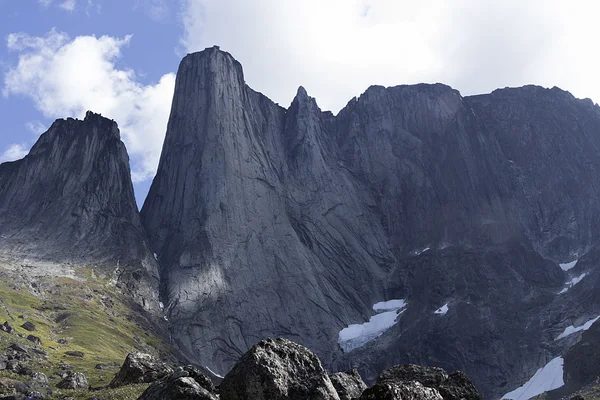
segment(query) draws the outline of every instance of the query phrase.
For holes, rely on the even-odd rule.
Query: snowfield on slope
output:
[[[563,271],[567,271],[571,269],[576,266],[576,265],[578,261],[577,259],[571,262],[558,264]]]
[[[577,332],[588,330],[599,318],[600,320],[600,316],[597,317],[588,321],[582,325],[577,327],[575,327],[572,325],[565,328],[565,330],[554,340],[559,340]]]
[[[540,368],[532,378],[522,386],[504,395],[501,399],[520,400],[527,400],[547,391],[556,389],[561,387],[564,385],[563,374],[563,369],[564,361],[562,357],[557,357],[552,360],[542,368]]]
[[[587,273],[584,273],[580,275],[571,279],[571,280],[566,283],[566,287],[557,294],[563,294],[565,293],[571,288],[577,284],[587,276]]]
[[[338,343],[344,352],[349,352],[364,345],[378,337],[394,325],[397,321],[397,317],[404,312],[407,304],[404,299],[375,303],[373,310],[379,314],[371,317],[369,321],[362,324],[352,324],[340,331],[338,337]]]
[[[445,304],[434,312],[434,314],[443,315],[445,315],[448,311],[449,310],[448,303]]]

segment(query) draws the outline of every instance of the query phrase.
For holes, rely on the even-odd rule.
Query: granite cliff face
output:
[[[444,84],[370,88],[336,115],[321,110],[302,87],[287,110],[246,86],[241,65],[216,47],[185,57],[179,68],[174,99],[160,165],[141,214],[152,250],[159,255],[162,297],[167,307],[173,338],[195,361],[225,374],[239,356],[264,337],[287,337],[313,349],[327,366],[341,370],[357,366],[367,379],[374,380],[376,371],[395,364],[411,362],[464,370],[488,398],[499,396],[521,385],[541,366],[566,348],[569,342],[554,340],[565,326],[594,314],[600,306],[592,284],[584,281],[558,296],[577,270],[595,277],[593,263],[583,262],[597,243],[600,193],[600,108],[558,89],[531,87],[498,90],[488,95],[466,97]],[[364,346],[344,353],[337,344],[339,330],[351,324],[360,324],[372,317],[375,302],[403,298],[409,303],[394,326]],[[566,272],[557,263],[582,258],[577,268]]]
[[[115,279],[147,309],[158,310],[158,265],[147,245],[136,204],[130,174],[128,156],[116,123],[89,111],[83,121],[73,119],[57,120],[40,138],[25,158],[0,165],[0,255],[8,262],[36,266],[49,270],[68,265],[108,266],[115,270]]]

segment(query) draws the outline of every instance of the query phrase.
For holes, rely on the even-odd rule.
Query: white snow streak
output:
[[[427,247],[422,250],[420,251],[415,251],[415,253],[417,256],[422,254],[430,250],[430,247]]]
[[[406,310],[404,310],[407,304],[404,299],[376,303],[373,308],[378,314],[371,317],[368,322],[361,324],[352,324],[340,331],[338,337],[338,343],[344,352],[348,352],[352,350],[363,346],[378,337],[390,328],[397,322],[397,317]]]
[[[504,395],[501,399],[522,400],[527,400],[547,391],[559,388],[564,385],[563,374],[563,367],[564,361],[562,357],[557,357],[550,361],[547,365],[542,368],[540,368],[532,378],[522,386]]]
[[[407,302],[403,299],[398,299],[400,300],[392,300],[383,302],[379,302],[374,305],[373,306],[373,310],[378,313],[387,311],[398,310],[403,308],[406,307]]]
[[[584,273],[572,279],[566,283],[566,287],[557,294],[561,294],[565,293],[571,288],[577,284],[586,276],[587,276],[587,273]]]
[[[599,318],[600,320],[600,316],[597,317],[588,321],[584,324],[578,327],[574,327],[573,325],[566,327],[565,330],[554,340],[559,340],[577,332],[588,330]]]
[[[224,377],[216,373],[207,366],[205,366],[205,367],[208,371],[214,375],[219,378],[223,378]]]
[[[434,312],[436,314],[440,315],[444,315],[448,312],[449,308],[447,303],[441,307]]]
[[[578,260],[577,259],[573,261],[568,263],[563,263],[559,264],[560,268],[564,271],[567,271],[573,268],[577,264]]]

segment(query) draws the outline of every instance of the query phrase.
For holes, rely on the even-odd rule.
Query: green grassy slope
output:
[[[56,399],[66,394],[75,398],[90,398],[90,392],[75,393],[57,392],[55,386],[61,379],[54,374],[67,364],[72,367],[72,371],[84,373],[92,387],[97,388],[108,384],[129,352],[140,351],[157,355],[164,359],[169,359],[174,350],[163,340],[163,327],[159,320],[150,320],[141,309],[127,297],[122,295],[111,280],[109,273],[96,275],[90,267],[77,269],[75,279],[62,277],[36,277],[33,282],[17,273],[4,270],[0,267],[0,324],[8,320],[18,331],[10,335],[0,331],[0,354],[4,354],[8,346],[14,343],[26,346],[33,355],[33,349],[43,350],[47,355],[35,355],[24,363],[34,371],[47,374]],[[148,385],[137,385],[113,391],[105,390],[93,393],[97,398],[125,399],[136,398]],[[2,371],[0,376],[25,381],[29,378]],[[36,331],[30,333],[20,326],[27,321],[36,325]],[[41,338],[42,344],[38,346],[26,339],[29,333]],[[66,352],[83,352],[83,357],[71,356]],[[105,369],[95,369],[96,364],[105,364]]]

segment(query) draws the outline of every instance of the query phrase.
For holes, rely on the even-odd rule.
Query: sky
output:
[[[184,55],[218,44],[243,64],[246,83],[287,108],[300,85],[305,87],[323,109],[338,112],[351,99],[375,84],[387,86],[424,82],[449,84],[465,95],[487,93],[497,88],[536,84],[547,87],[559,86],[578,97],[600,102],[600,54],[597,50],[600,39],[597,18],[600,13],[600,3],[588,0],[351,0],[0,0],[0,162],[22,158],[56,118],[83,118],[88,109],[117,121],[129,153],[136,196],[140,208],[156,170],[169,115],[178,64]]]

